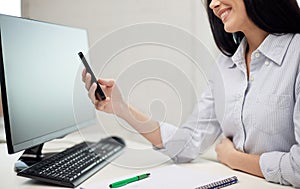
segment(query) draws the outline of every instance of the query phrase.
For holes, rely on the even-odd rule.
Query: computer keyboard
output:
[[[121,138],[115,137],[110,137],[103,139],[96,143],[87,142],[83,142],[54,155],[39,162],[19,172],[16,175],[31,178],[37,180],[54,184],[62,186],[71,187],[75,187],[77,186],[88,178],[106,165],[118,156],[122,151],[125,146],[124,142]]]

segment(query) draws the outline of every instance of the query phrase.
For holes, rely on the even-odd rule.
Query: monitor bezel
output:
[[[1,91],[2,107],[3,113],[4,125],[6,140],[8,153],[11,154],[15,153],[14,146],[12,142],[11,134],[9,117],[6,90],[5,74],[4,67],[3,53],[2,44],[2,39],[1,35],[2,31],[1,30],[1,25],[0,27],[0,79]]]

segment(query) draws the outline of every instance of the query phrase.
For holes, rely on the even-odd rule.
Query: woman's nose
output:
[[[220,7],[220,1],[218,0],[212,0],[210,4],[209,5],[210,8],[213,9],[218,7],[219,5]]]

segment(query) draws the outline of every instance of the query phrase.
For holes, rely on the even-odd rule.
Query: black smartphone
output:
[[[78,54],[88,73],[90,73],[91,77],[91,83],[95,83],[94,82],[97,84],[97,88],[95,92],[95,95],[98,100],[105,100],[106,98],[106,97],[99,84],[97,80],[88,63],[82,52],[79,52]]]

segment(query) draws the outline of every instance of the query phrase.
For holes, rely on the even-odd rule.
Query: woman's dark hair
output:
[[[265,31],[272,34],[295,33],[300,33],[300,10],[298,4],[296,0],[244,0],[244,2],[247,14],[252,21],[260,28]],[[239,45],[240,41],[245,35],[241,32],[235,33],[236,43],[231,33],[227,33],[224,29],[224,25],[220,19],[215,16],[213,11],[208,7],[212,0],[206,0],[206,7],[208,15],[211,28],[216,44],[223,54],[230,57],[234,54]]]

